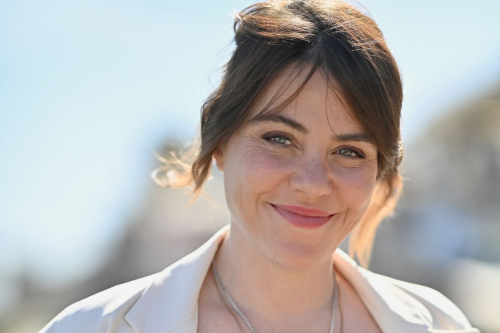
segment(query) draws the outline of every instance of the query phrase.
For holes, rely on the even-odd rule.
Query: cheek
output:
[[[340,197],[345,206],[352,209],[356,209],[357,208],[362,209],[366,208],[371,199],[376,181],[376,168],[366,167],[364,168],[357,168],[340,170],[336,172],[337,176],[336,184],[340,192]]]
[[[278,156],[262,149],[263,148],[248,146],[240,146],[237,151],[233,151],[230,159],[226,161],[224,176],[224,182],[226,193],[226,198],[230,209],[236,214],[248,213],[255,208],[255,204],[261,196],[265,197],[285,181],[287,165],[289,164],[283,156]]]
[[[287,165],[289,164],[288,160],[285,156],[270,152],[262,148],[249,146],[250,147],[243,148],[240,153],[238,159],[238,164],[234,166],[234,170],[244,175],[248,182],[255,181],[256,183],[248,184],[251,186],[255,186],[275,183],[282,176],[286,174]]]

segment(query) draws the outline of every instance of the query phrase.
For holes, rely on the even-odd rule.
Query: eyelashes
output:
[[[291,147],[292,143],[292,140],[286,135],[278,133],[267,133],[262,136],[262,138],[271,144],[277,146],[281,148],[287,148]]]
[[[261,137],[271,145],[277,147],[281,149],[289,149],[293,147],[293,143],[292,138],[285,134],[272,132],[270,133],[266,133]],[[337,154],[344,158],[352,160],[359,159],[364,159],[365,157],[363,153],[358,149],[348,146],[343,146],[333,152],[332,154]]]
[[[351,159],[357,159],[359,158],[364,159],[364,157],[358,150],[351,148],[347,147],[345,147],[340,149],[335,152],[346,158]]]

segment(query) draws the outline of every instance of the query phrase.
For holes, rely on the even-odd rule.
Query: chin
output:
[[[331,259],[334,250],[328,250],[320,247],[316,244],[305,244],[302,242],[280,239],[278,238],[273,245],[274,250],[269,249],[270,255],[268,255],[268,259],[276,265],[284,269],[291,270],[299,270],[317,266],[323,264]]]

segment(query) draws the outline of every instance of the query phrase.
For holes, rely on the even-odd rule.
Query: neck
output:
[[[282,267],[272,262],[259,253],[248,243],[238,227],[232,226],[230,231],[220,248],[215,258],[215,264],[225,286],[242,312],[250,319],[255,318],[259,323],[266,322],[270,325],[281,323],[290,322],[292,318],[330,318],[332,309],[332,300],[334,284],[332,259],[297,269]]]

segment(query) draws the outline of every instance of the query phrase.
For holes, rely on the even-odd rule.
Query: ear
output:
[[[224,171],[224,155],[223,151],[219,145],[215,151],[214,150],[213,159],[215,160],[217,168],[222,172]]]

